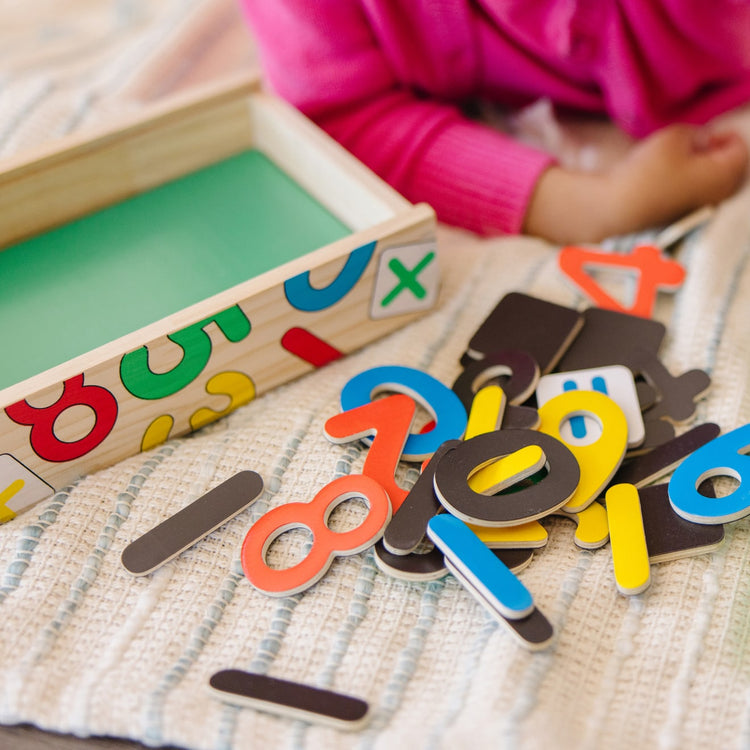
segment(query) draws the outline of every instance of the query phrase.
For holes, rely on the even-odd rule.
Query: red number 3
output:
[[[116,399],[108,390],[100,386],[84,385],[84,378],[81,374],[63,382],[63,394],[54,404],[42,408],[31,406],[25,399],[5,408],[9,418],[18,424],[30,426],[30,442],[33,449],[42,460],[59,463],[77,459],[93,450],[107,437],[116,422],[118,410]],[[73,442],[62,441],[54,434],[54,423],[66,409],[78,405],[88,406],[94,411],[95,422],[88,434]]]
[[[243,569],[247,578],[257,589],[271,596],[285,596],[299,593],[315,583],[325,574],[335,556],[352,555],[364,550],[380,538],[391,516],[391,506],[387,493],[375,480],[363,475],[348,475],[334,480],[319,491],[311,502],[292,502],[275,508],[263,515],[249,530],[243,543],[241,557]],[[266,554],[273,541],[284,532],[295,528],[308,528],[313,536],[312,547],[304,560],[287,569],[273,569],[266,563]],[[356,528],[343,532],[334,532],[326,523],[335,506],[355,497],[364,499],[369,509],[365,520]]]

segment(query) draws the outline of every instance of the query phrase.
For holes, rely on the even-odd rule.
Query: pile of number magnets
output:
[[[361,473],[342,476],[329,483],[309,502],[290,502],[269,510],[250,527],[242,547],[242,566],[251,584],[269,596],[282,597],[301,592],[323,577],[335,556],[356,554],[374,545],[378,568],[391,575],[415,581],[433,580],[450,573],[529,649],[542,649],[551,642],[554,630],[516,574],[548,540],[539,519],[555,513],[576,522],[575,544],[594,550],[610,542],[615,582],[622,595],[639,594],[650,584],[650,564],[714,550],[724,539],[723,524],[750,513],[750,495],[741,488],[716,498],[710,478],[723,475],[742,481],[750,424],[723,435],[715,423],[698,424],[677,436],[675,426],[689,422],[711,382],[704,370],[672,375],[656,355],[667,331],[658,321],[594,307],[581,312],[520,293],[506,294],[475,333],[462,360],[463,369],[451,389],[423,371],[401,366],[375,367],[352,378],[341,391],[342,412],[325,422],[325,437],[336,443],[362,440],[370,443]],[[263,492],[263,481],[254,471],[240,472],[129,545],[122,554],[123,565],[136,576],[150,573],[243,510]],[[367,703],[352,696],[229,668],[211,676],[210,688],[226,701],[347,728],[361,727],[369,716]],[[273,540],[294,527],[308,530],[314,539],[305,558],[288,569],[270,568],[266,557]],[[337,533],[327,525],[334,507],[355,497],[367,503],[367,515],[358,527]],[[394,477],[400,460],[422,463],[422,472],[410,491],[399,486]],[[411,431],[418,403],[434,418],[418,434]],[[668,483],[655,482],[673,471]]]

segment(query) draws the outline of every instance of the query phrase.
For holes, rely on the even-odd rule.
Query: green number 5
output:
[[[120,365],[120,377],[125,388],[135,397],[146,400],[161,399],[176,393],[196,379],[208,364],[212,350],[211,339],[203,328],[213,321],[230,342],[237,342],[245,338],[251,330],[250,322],[240,308],[236,305],[167,336],[184,351],[181,361],[170,370],[162,373],[154,373],[149,366],[149,348],[144,346],[123,356]]]

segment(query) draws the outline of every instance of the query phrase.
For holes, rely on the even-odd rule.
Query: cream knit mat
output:
[[[557,518],[549,522],[550,541],[520,576],[558,632],[551,648],[535,654],[522,649],[451,577],[427,584],[407,583],[380,573],[370,551],[334,562],[328,575],[304,594],[273,600],[253,590],[239,567],[239,547],[254,518],[283,502],[308,500],[336,476],[360,471],[365,453],[359,446],[334,446],[323,437],[324,420],[338,412],[339,391],[349,378],[372,365],[399,364],[422,368],[449,385],[460,371],[458,360],[474,330],[504,294],[517,290],[573,307],[583,302],[556,270],[555,250],[530,239],[481,240],[454,230],[440,230],[445,283],[440,309],[392,336],[263,397],[187,439],[175,441],[84,479],[0,529],[0,723],[28,722],[63,732],[112,735],[189,748],[309,747],[322,748],[632,748],[738,748],[750,746],[750,521],[728,524],[725,544],[715,553],[653,566],[651,587],[641,596],[625,598],[616,591],[609,548],[583,552],[573,545],[573,525]],[[714,380],[710,395],[699,404],[696,422],[715,421],[726,431],[750,421],[750,335],[750,188],[718,210],[711,223],[682,246],[676,256],[688,269],[686,284],[673,296],[661,296],[656,316],[669,327],[661,358],[674,373],[704,368]],[[222,704],[206,693],[211,673],[233,666],[357,694],[371,703],[374,717],[368,728],[352,735]],[[267,487],[256,504],[153,575],[134,580],[119,564],[122,548],[152,526],[243,468],[260,472]],[[11,112],[49,138],[65,124],[43,98],[24,109],[16,79]],[[178,4],[166,4],[130,41],[166,28]],[[306,538],[293,535],[289,543],[272,549],[279,564],[299,558]],[[123,62],[110,80],[134,86],[138,72]],[[2,123],[9,138],[24,139],[5,109]],[[402,484],[415,481],[415,469],[403,469]],[[201,3],[181,3],[184,11],[201,12]],[[70,99],[59,98],[58,105],[70,117]],[[750,113],[737,118],[750,135]],[[126,44],[123,60],[140,60]],[[119,3],[123,10],[138,11],[139,3]]]

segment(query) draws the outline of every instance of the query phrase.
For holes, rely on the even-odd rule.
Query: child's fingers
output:
[[[747,148],[742,138],[735,131],[718,131],[707,128],[697,128],[693,131],[692,142],[694,150],[699,152],[722,151],[726,150],[733,151],[743,151],[747,152]]]
[[[729,197],[739,188],[748,167],[748,147],[734,132],[716,132],[688,125],[674,125],[657,132],[634,147],[626,159],[604,174],[578,173],[555,166],[548,168],[539,179],[526,216],[524,230],[562,244],[599,241],[606,236],[632,232],[669,223],[704,205],[714,205]]]
[[[735,133],[727,132],[723,133],[709,133],[704,145],[696,154],[690,169],[698,193],[695,200],[705,203],[717,203],[733,194],[745,178],[748,166],[748,148],[743,139]]]

